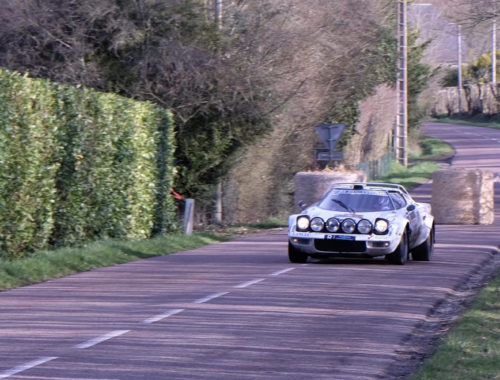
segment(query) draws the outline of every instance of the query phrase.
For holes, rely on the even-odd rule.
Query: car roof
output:
[[[356,191],[357,190],[380,190],[388,192],[398,192],[408,194],[407,190],[401,185],[397,184],[380,183],[360,182],[348,182],[346,183],[336,183],[332,186],[330,190],[336,189],[340,189],[344,190],[349,189]]]

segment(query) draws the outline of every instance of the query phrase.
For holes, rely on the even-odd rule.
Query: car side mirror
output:
[[[413,205],[409,205],[407,208],[407,211],[410,212],[415,210],[416,208],[416,206],[412,204]]]
[[[296,204],[302,209],[306,208],[307,204],[305,201],[301,200]]]

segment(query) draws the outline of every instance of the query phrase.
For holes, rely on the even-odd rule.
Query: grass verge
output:
[[[273,229],[279,229],[287,227],[288,223],[285,218],[271,217],[268,219],[260,222],[250,223],[243,223],[231,225],[216,225],[204,226],[204,231],[212,233],[218,236],[225,236],[227,237],[244,235],[250,233],[256,233]]]
[[[433,172],[439,169],[439,165],[433,162],[421,162],[411,165],[406,168],[401,164],[394,162],[389,173],[385,176],[379,179],[378,181],[388,183],[400,184],[409,190],[425,182],[431,177]]]
[[[190,236],[175,234],[146,240],[128,241],[103,241],[91,243],[80,248],[64,248],[52,251],[41,251],[23,259],[11,260],[0,260],[0,290],[8,289],[37,283],[96,268],[124,263],[139,259],[163,255],[185,250],[192,249],[209,244],[228,240],[227,237],[204,233],[197,233]]]
[[[387,175],[377,180],[383,182],[399,184],[410,190],[415,187],[427,181],[440,166],[436,161],[441,161],[452,157],[454,150],[450,145],[441,140],[424,136],[419,139],[420,152],[412,152],[409,157],[410,159],[410,164],[407,168],[396,162],[392,163],[391,169]]]
[[[463,315],[447,337],[443,340],[434,356],[427,360],[419,370],[408,379],[413,380],[432,380],[436,379],[447,380],[466,379],[470,380],[491,379],[500,379],[500,274],[497,274],[496,278],[487,285],[478,295],[471,306]]]
[[[411,161],[438,161],[445,160],[452,157],[454,155],[454,151],[453,147],[449,144],[439,139],[423,136],[419,139],[420,152],[416,153],[411,152],[409,157]]]

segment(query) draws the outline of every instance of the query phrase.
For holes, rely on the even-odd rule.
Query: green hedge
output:
[[[92,240],[104,238],[144,238],[173,229],[175,222],[174,204],[169,192],[173,179],[173,155],[175,147],[172,116],[169,112],[151,103],[135,101],[114,95],[29,78],[16,73],[0,70],[0,256],[14,258],[42,248],[80,244]]]

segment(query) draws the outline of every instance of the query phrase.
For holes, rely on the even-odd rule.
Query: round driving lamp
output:
[[[352,233],[355,231],[356,227],[356,223],[351,219],[346,219],[342,222],[341,227],[343,232],[346,233]]]
[[[337,232],[340,228],[340,223],[338,219],[334,218],[329,218],[326,223],[326,227],[327,231],[333,233]]]
[[[299,216],[297,219],[297,224],[296,222],[297,230],[303,231],[307,231],[309,227],[310,221],[309,223],[309,218],[306,216]]]
[[[324,226],[324,222],[321,218],[317,217],[316,217],[312,219],[310,223],[310,229],[315,232],[319,232],[323,230]]]
[[[372,230],[372,225],[370,221],[366,219],[363,219],[358,222],[357,227],[358,232],[362,234],[370,234]]]
[[[387,220],[383,219],[377,219],[374,226],[375,233],[380,234],[385,234],[388,230],[389,226],[389,222]]]

